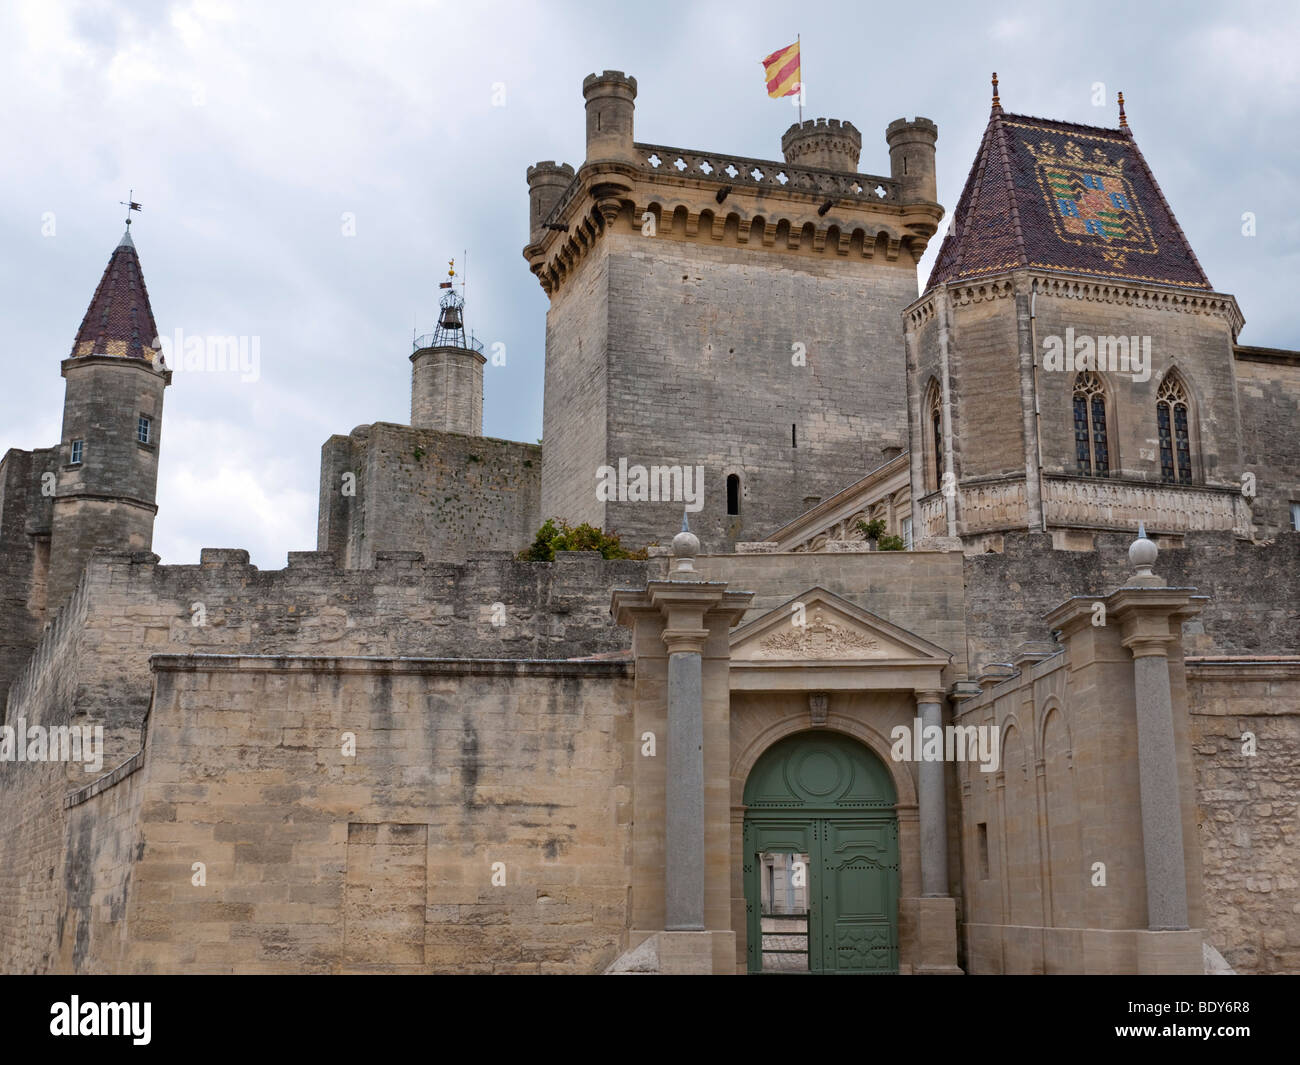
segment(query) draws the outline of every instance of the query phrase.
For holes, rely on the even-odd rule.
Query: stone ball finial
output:
[[[672,551],[676,561],[673,568],[674,574],[695,574],[694,559],[698,554],[701,546],[698,537],[690,531],[687,518],[684,511],[681,531],[677,533],[672,542]]]
[[[1142,579],[1151,579],[1155,577],[1152,568],[1157,559],[1159,553],[1157,545],[1146,536],[1144,522],[1140,522],[1138,537],[1131,545],[1129,549],[1129,559],[1135,570],[1135,577]]]

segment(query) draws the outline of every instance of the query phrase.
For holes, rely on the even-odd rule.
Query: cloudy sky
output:
[[[1007,111],[1115,126],[1114,91],[1123,89],[1134,133],[1216,289],[1236,294],[1247,320],[1243,343],[1300,348],[1296,285],[1300,270],[1300,5],[1285,3],[804,4],[617,0],[603,3],[219,2],[9,0],[0,7],[5,164],[0,170],[0,320],[4,327],[0,448],[50,446],[59,440],[63,384],[58,370],[120,233],[128,188],[145,207],[132,228],[161,333],[257,337],[261,370],[255,382],[232,375],[178,373],[167,395],[154,549],[169,563],[194,563],[202,546],[246,547],[262,568],[283,567],[287,550],[315,549],[320,447],[327,437],[373,421],[408,421],[411,328],[431,329],[446,259],[468,250],[468,320],[481,340],[506,344],[506,366],[486,368],[485,433],[530,442],[541,436],[545,297],[520,254],[527,235],[526,166],[541,159],[582,162],[584,127],[581,81],[588,72],[619,68],[638,78],[637,140],[773,159],[793,109],[765,96],[758,59],[802,35],[808,116],[850,119],[864,132],[863,172],[888,174],[884,129],[892,118],[922,114],[938,122],[939,200],[952,209],[987,119],[989,70],[997,69]],[[1255,213],[1257,236],[1242,237],[1242,213]]]

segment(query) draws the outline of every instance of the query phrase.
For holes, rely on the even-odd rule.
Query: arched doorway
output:
[[[840,733],[821,731],[792,735],[763,752],[748,776],[744,791],[744,881],[747,933],[747,968],[750,973],[791,972],[885,974],[898,972],[899,855],[895,789],[887,768],[867,747]]]

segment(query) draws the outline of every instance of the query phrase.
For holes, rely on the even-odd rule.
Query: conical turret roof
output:
[[[74,340],[70,358],[103,355],[154,361],[158,353],[152,346],[158,334],[138,256],[128,228],[112,254]]]

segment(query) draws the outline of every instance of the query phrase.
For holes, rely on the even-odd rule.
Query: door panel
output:
[[[898,971],[896,926],[898,868],[896,823],[878,819],[836,819],[819,820],[820,872],[819,882],[820,920],[813,921],[820,935],[820,969],[829,972],[888,973]]]

